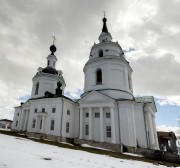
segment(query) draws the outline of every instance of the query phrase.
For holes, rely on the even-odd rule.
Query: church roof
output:
[[[44,73],[54,74],[58,74],[58,71],[57,70],[53,68],[48,66],[48,67],[45,68],[41,71]]]
[[[142,97],[135,97],[135,102],[138,103],[146,103],[144,104],[148,103],[152,103],[154,106],[157,113],[157,110],[155,102],[153,96],[144,96]]]
[[[108,29],[106,23],[107,19],[105,17],[101,20],[103,21],[103,25],[102,32],[107,33],[108,33]]]
[[[28,100],[35,100],[40,99],[53,98],[57,98],[61,97],[71,101],[74,102],[73,100],[63,95],[59,96],[52,94],[54,95],[47,96],[47,93],[46,96],[44,96],[36,98],[31,98]]]

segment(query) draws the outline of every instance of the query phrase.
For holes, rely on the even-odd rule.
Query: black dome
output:
[[[58,71],[56,69],[49,67],[47,67],[43,69],[42,72],[52,74],[58,74]]]
[[[55,45],[54,44],[50,46],[50,51],[52,52],[51,55],[54,55],[54,51],[55,53],[56,51],[57,50]]]

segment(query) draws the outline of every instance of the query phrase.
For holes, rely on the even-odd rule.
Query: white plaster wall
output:
[[[141,148],[146,148],[148,147],[147,140],[146,130],[145,127],[146,129],[145,122],[145,118],[144,114],[145,116],[143,109],[143,103],[136,103],[134,104],[135,110],[135,120],[136,128],[137,142],[138,146],[143,147]]]
[[[109,96],[117,99],[122,98],[131,99],[133,98],[132,93],[132,88],[129,88],[128,77],[129,74],[131,77],[131,70],[129,66],[126,61],[122,61],[121,59],[113,59],[101,57],[96,60],[97,61],[90,62],[86,65],[84,69],[85,79],[84,88],[84,92],[95,90],[101,91],[102,89],[102,93],[103,93]],[[102,84],[97,86],[96,81],[96,72],[99,67],[102,71]]]
[[[115,135],[116,143],[118,144],[122,143],[120,141],[120,126],[119,113],[118,105],[116,103],[114,111],[115,117],[115,122],[114,120],[115,126]]]
[[[93,129],[92,133],[93,131],[92,136],[94,141],[100,141],[100,130],[101,132],[100,127],[100,116],[99,118],[95,118],[95,113],[100,113],[100,109],[98,108],[92,108],[92,114],[93,112],[92,117],[92,121],[93,119],[92,124],[92,131]]]
[[[63,120],[62,135],[63,137],[74,138],[78,138],[79,128],[79,112],[77,108],[77,104],[76,106],[75,103],[70,102],[69,100],[65,100],[64,104],[63,113]],[[66,132],[66,122],[69,122],[69,133]],[[70,115],[67,114],[67,110],[71,111],[70,112]]]
[[[51,93],[55,94],[55,89],[58,87],[56,86],[58,81],[56,79],[52,78],[44,77],[40,77],[42,78],[39,78],[33,81],[33,82],[32,96],[31,96],[32,98],[41,97],[45,95],[43,94],[47,91],[51,92]],[[39,81],[39,90],[37,95],[35,95],[35,90],[37,81],[38,83]]]
[[[28,132],[38,132],[42,133],[42,132],[39,128],[40,125],[38,124],[37,126],[37,120],[36,123],[36,131],[35,128],[32,128],[33,119],[36,119],[37,115],[38,116],[40,120],[44,114],[45,113],[39,113],[42,112],[42,108],[45,108],[46,115],[45,115],[44,130],[44,134],[67,137],[72,138],[77,138],[78,135],[79,125],[74,123],[78,123],[79,118],[78,117],[78,111],[75,103],[71,101],[64,98],[47,98],[43,99],[31,100],[31,104],[29,120],[28,128]],[[69,133],[66,133],[66,122],[69,122],[70,124],[70,129]],[[51,122],[51,120],[55,120],[54,126],[54,130],[50,130]],[[56,108],[56,112],[54,113],[52,113],[52,108]],[[34,113],[34,109],[36,108],[38,109],[38,113]],[[67,114],[67,109],[70,110],[70,114],[68,117]],[[61,128],[62,125],[62,130]],[[63,114],[62,112],[63,110]]]
[[[33,119],[36,119],[38,115],[40,120],[44,114],[40,113],[43,115],[41,116],[39,116],[40,112],[42,112],[42,108],[45,108],[45,112],[47,113],[45,116],[44,129],[44,133],[47,134],[53,135],[60,136],[61,118],[62,106],[62,102],[61,98],[56,98],[52,99],[46,98],[47,99],[43,99],[31,100],[30,118],[29,120],[30,120],[28,127],[28,132],[35,132],[35,128],[32,128],[32,125]],[[51,119],[55,120],[54,126],[54,130],[50,130]],[[36,128],[40,133],[39,125],[37,125],[37,120],[36,122]],[[52,108],[56,108],[56,112],[54,113],[52,113]],[[34,109],[37,108],[38,110],[38,112],[36,113],[34,113]]]
[[[122,49],[120,48],[118,43],[114,42],[102,42],[104,43],[95,44],[92,48],[90,54],[92,56],[88,57],[91,59],[98,58],[99,56],[99,50],[103,50],[103,55],[106,56],[110,55],[113,56],[120,56],[122,53]]]
[[[136,137],[135,119],[134,116],[134,107],[132,102],[118,102],[119,108],[119,114],[120,126],[121,138],[121,142],[123,145],[135,147],[137,146]]]
[[[47,66],[48,66],[55,68],[56,68],[56,64],[57,58],[55,55],[49,55],[47,58]],[[50,61],[49,66],[48,63],[48,59]],[[55,67],[53,64],[54,60],[55,62]]]
[[[11,128],[14,130],[19,130],[20,119],[21,111],[21,107],[15,107],[14,115],[12,124]],[[16,121],[18,121],[18,124],[16,128],[16,125]],[[19,116],[16,115],[19,114]]]
[[[93,107],[91,113],[92,111],[92,140],[96,141],[100,141],[100,136],[102,131],[103,132],[104,142],[108,142],[111,143],[111,138],[107,137],[106,136],[106,126],[111,126],[111,128],[112,128],[111,121],[111,116],[110,118],[106,118],[106,114],[107,112],[110,113],[110,107],[103,107],[103,130],[100,130],[100,118],[95,118],[95,113],[100,113],[100,109],[95,105],[95,107]],[[86,118],[85,113],[89,113],[89,108],[83,108],[83,139],[89,140],[89,135],[85,135],[85,125],[88,124],[89,126],[89,117],[87,117]],[[115,123],[115,134],[116,144],[119,144],[119,134],[118,117],[117,109],[116,107],[114,112],[115,116],[115,121],[112,123]],[[111,129],[111,134],[112,132],[112,130]],[[100,103],[99,104],[100,106]]]

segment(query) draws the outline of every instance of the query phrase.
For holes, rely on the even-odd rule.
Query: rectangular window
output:
[[[66,133],[69,133],[69,122],[66,122]]]
[[[42,119],[40,122],[40,129],[42,129]]]
[[[70,115],[70,110],[67,110],[67,115]]]
[[[54,125],[55,121],[53,120],[51,120],[51,123],[50,130],[54,130]]]
[[[106,137],[111,137],[111,126],[106,126]]]
[[[37,119],[33,119],[32,128],[35,128],[36,120]]]
[[[34,111],[34,113],[37,113],[37,110],[39,109],[35,108]]]
[[[99,118],[100,117],[100,113],[95,113],[95,118]]]
[[[110,118],[110,113],[106,113],[106,118]]]
[[[19,113],[17,113],[17,116],[19,116]]]
[[[53,66],[55,66],[55,61],[53,61]]]
[[[42,108],[42,112],[45,112],[45,108]]]
[[[19,126],[18,125],[18,121],[16,121],[15,127]]]
[[[89,117],[89,113],[85,113],[85,117],[88,118]]]
[[[86,124],[85,127],[85,135],[89,135],[89,125]]]
[[[56,108],[52,108],[52,113],[55,113],[56,112]]]

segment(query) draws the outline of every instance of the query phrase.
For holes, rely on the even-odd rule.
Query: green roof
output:
[[[140,103],[154,103],[154,99],[153,96],[144,96],[142,97],[135,97],[135,102]]]

